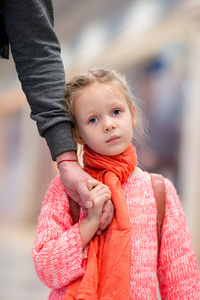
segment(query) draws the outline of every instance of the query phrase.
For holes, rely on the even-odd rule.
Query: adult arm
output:
[[[9,38],[18,76],[31,109],[31,118],[36,121],[39,133],[45,138],[50,149],[53,160],[59,161],[62,159],[69,159],[76,156],[76,148],[74,144],[72,133],[72,120],[65,106],[64,94],[65,78],[64,68],[60,54],[60,46],[53,27],[54,23],[54,18],[52,0],[42,0],[44,1],[34,0],[27,1],[19,0],[5,0],[3,3],[3,15],[7,33]],[[81,169],[77,162],[72,168],[72,164],[66,162],[59,169],[63,185],[72,199],[84,207],[91,207],[91,201],[90,194],[85,183],[92,178]],[[109,210],[105,211],[106,220],[105,225],[101,222],[101,229],[105,228],[111,221],[113,216],[109,214]]]
[[[41,1],[37,0],[24,1],[7,0],[3,2],[3,13],[6,30],[10,40],[11,48],[17,71],[24,92],[31,109],[31,118],[36,121],[39,133],[45,138],[50,149],[53,160],[62,158],[69,159],[71,156],[76,157],[74,141],[72,135],[72,120],[65,106],[64,95],[65,75],[62,61],[60,55],[60,46],[53,28],[53,22],[54,24],[52,1],[48,0]],[[60,172],[63,183],[71,198],[83,205],[85,202],[90,200],[90,195],[86,186],[86,181],[91,177],[82,170],[77,163],[71,174],[71,164],[65,164],[60,168]]]
[[[48,0],[41,1],[37,0],[24,1],[6,0],[3,3],[3,13],[6,29],[9,39],[11,45],[11,49],[19,78],[31,109],[31,118],[36,121],[39,132],[41,136],[45,137],[54,160],[60,154],[66,151],[76,150],[73,140],[71,126],[73,121],[65,107],[64,95],[65,75],[62,61],[60,55],[60,46],[53,28],[54,19],[52,1]]]
[[[200,299],[200,277],[198,269],[197,259],[193,247],[189,231],[187,227],[187,222],[186,217],[182,209],[179,198],[174,187],[170,181],[166,179],[166,210],[161,235],[161,245],[158,266],[158,278],[162,299],[184,299],[191,299],[196,300]]]

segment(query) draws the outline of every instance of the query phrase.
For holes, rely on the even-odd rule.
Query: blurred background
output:
[[[148,171],[160,173],[171,179],[176,187],[188,220],[188,224],[197,257],[200,265],[200,179],[200,83],[200,2],[196,0],[101,0],[54,0],[55,16],[55,29],[61,44],[62,56],[66,72],[66,78],[78,72],[93,67],[103,67],[117,69],[125,74],[134,95],[139,99],[149,123],[147,140],[144,148],[138,147],[139,164]],[[36,277],[32,263],[31,252],[34,240],[37,220],[45,193],[51,180],[57,173],[56,165],[52,161],[45,140],[39,137],[35,123],[29,117],[30,111],[16,74],[14,63],[10,54],[10,60],[0,60],[0,300],[20,299],[39,300],[46,299],[49,291]]]

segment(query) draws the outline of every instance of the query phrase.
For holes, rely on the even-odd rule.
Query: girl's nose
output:
[[[106,118],[106,120],[104,122],[104,132],[108,132],[112,130],[116,129],[116,125],[112,119],[113,118]]]

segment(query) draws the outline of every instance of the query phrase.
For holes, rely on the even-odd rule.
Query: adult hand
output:
[[[77,161],[63,161],[63,162],[59,164],[59,170],[62,183],[69,196],[84,209],[87,208],[91,208],[93,204],[92,203],[91,195],[90,194],[86,184],[89,179],[91,179],[95,181],[92,177],[81,168]],[[58,163],[63,160],[77,160],[75,152],[71,151],[60,154],[57,158],[56,156],[56,162]]]
[[[79,166],[78,162],[65,161],[59,164],[59,170],[62,183],[69,196],[84,209],[87,208],[91,208],[93,204],[89,190],[90,190],[94,187],[100,183],[94,179]],[[113,218],[114,212],[114,207],[112,201],[107,201],[104,206],[102,215],[100,219],[100,228],[96,234],[101,234],[101,231],[105,229],[111,222]],[[74,151],[68,151],[70,152],[65,152],[56,157],[56,162],[58,163],[62,160],[75,160],[77,159],[76,155]]]

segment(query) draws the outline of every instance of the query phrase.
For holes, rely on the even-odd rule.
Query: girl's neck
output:
[[[136,167],[134,171],[130,174],[129,178],[133,177],[137,177],[143,173],[142,169],[141,169],[138,167]]]

